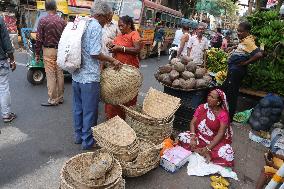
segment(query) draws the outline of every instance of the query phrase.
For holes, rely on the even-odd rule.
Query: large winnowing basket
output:
[[[142,108],[142,112],[147,115],[158,120],[167,120],[171,119],[171,118],[180,106],[180,103],[181,99],[167,94],[157,90],[150,88],[144,100]]]
[[[101,96],[104,102],[115,105],[122,104],[124,104],[128,102],[138,95],[139,90],[142,84],[143,77],[139,69],[129,65],[124,65],[118,70],[113,69],[115,68],[109,67],[107,68],[102,71],[101,75],[101,79],[100,83],[101,87]]]

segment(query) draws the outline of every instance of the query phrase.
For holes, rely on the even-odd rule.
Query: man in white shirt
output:
[[[172,47],[178,47],[180,45],[181,39],[184,34],[184,30],[182,29],[184,24],[187,24],[185,23],[189,21],[189,20],[187,21],[187,19],[182,19],[181,22],[181,28],[177,30],[176,30],[174,39],[172,43]]]
[[[192,36],[189,41],[188,44],[188,56],[194,60],[192,61],[198,65],[202,65],[204,62],[205,51],[208,49],[208,40],[207,38],[203,36],[206,26],[206,24],[204,23],[200,23],[197,28],[196,31],[196,35]]]
[[[172,47],[177,47],[180,43],[180,41],[183,35],[183,33],[182,29],[177,29],[179,30],[176,30],[174,39],[172,43]]]
[[[109,56],[112,56],[112,53],[110,53],[108,48],[107,45],[107,44],[112,42],[119,33],[120,35],[120,31],[117,22],[116,23],[113,19],[113,11],[112,14],[109,15],[108,22],[103,28],[102,33],[102,53]]]

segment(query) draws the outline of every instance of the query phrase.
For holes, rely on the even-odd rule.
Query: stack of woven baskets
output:
[[[66,162],[61,171],[60,189],[75,189],[79,188],[90,189],[125,189],[125,182],[122,176],[122,169],[120,163],[109,153],[103,150],[99,150],[95,152],[89,152],[80,154],[75,156]]]
[[[163,142],[163,140],[167,138],[171,135],[173,128],[174,113],[176,112],[180,105],[180,99],[169,95],[154,89],[150,88],[145,98],[142,106],[128,107],[122,105],[126,113],[126,121],[134,130],[139,137],[144,139],[149,140],[155,144],[159,144]]]
[[[117,116],[93,128],[93,134],[94,138],[97,142],[100,147],[113,154],[116,159],[120,162],[123,171],[123,175],[130,177],[134,177],[142,175],[153,169],[158,166],[159,162],[159,156],[160,146],[157,146],[151,142],[143,139],[137,138],[134,130],[123,120]]]

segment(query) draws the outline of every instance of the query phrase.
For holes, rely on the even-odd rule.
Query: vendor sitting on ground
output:
[[[190,124],[190,131],[179,134],[178,138],[179,140],[179,144],[186,149],[193,151],[198,153],[207,159],[207,161],[211,161],[216,164],[227,167],[232,167],[234,164],[234,154],[233,150],[231,146],[232,140],[232,130],[230,126],[230,122],[229,118],[228,107],[225,94],[222,90],[218,89],[213,89],[209,94],[207,98],[207,103],[200,105],[196,110],[193,118]]]

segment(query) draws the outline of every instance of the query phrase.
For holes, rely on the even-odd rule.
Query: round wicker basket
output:
[[[127,162],[119,159],[120,162],[122,167],[123,173],[124,176],[131,177],[137,177],[147,173],[148,172],[155,168],[159,165],[160,157],[160,150],[162,146],[160,145],[156,145],[150,141],[140,138],[139,139],[140,143],[140,147],[138,155],[136,159],[130,162]]]
[[[143,77],[139,70],[139,69],[129,65],[123,65],[121,69],[119,71],[115,70],[111,67],[104,69],[101,74],[101,96],[104,102],[115,105],[127,103],[128,102],[138,95],[139,90],[142,84]]]
[[[162,143],[164,139],[168,138],[172,134],[173,128],[173,126],[174,116],[171,117],[169,121],[161,122],[153,122],[138,116],[137,112],[141,112],[141,106],[137,105],[136,107],[124,107],[124,109],[126,113],[126,120],[125,120],[132,128],[136,133],[139,138],[143,138],[148,140],[154,143],[154,144],[158,144]]]
[[[75,189],[79,188],[86,189],[100,189],[111,188],[109,189],[118,188],[115,186],[121,185],[122,179],[122,169],[120,163],[115,159],[113,158],[112,167],[109,171],[105,173],[103,180],[97,180],[89,179],[89,170],[91,165],[96,162],[96,158],[98,153],[107,153],[103,150],[99,150],[95,152],[89,152],[80,154],[73,157],[66,162],[62,168],[60,178],[61,178],[60,185],[60,189]]]

